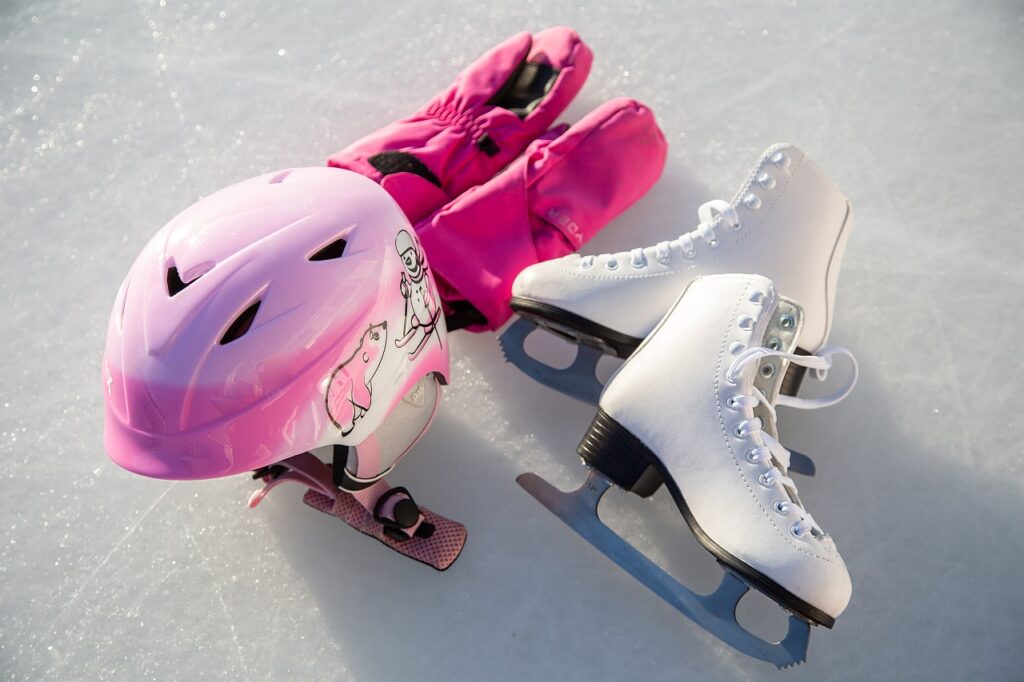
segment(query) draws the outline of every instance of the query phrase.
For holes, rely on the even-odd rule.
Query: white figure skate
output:
[[[789,473],[789,453],[777,440],[775,405],[814,408],[835,404],[851,391],[857,379],[856,362],[846,349],[825,346],[814,355],[799,355],[775,348],[772,326],[779,316],[797,313],[787,331],[799,334],[799,306],[781,299],[772,281],[761,276],[732,274],[702,277],[693,281],[655,330],[613,376],[600,398],[598,412],[577,450],[592,472],[579,490],[565,494],[534,474],[519,476],[520,485],[608,557],[702,627],[742,652],[783,667],[805,660],[810,623],[831,627],[848,603],[852,589],[848,572],[832,541],[803,507]],[[603,493],[613,484],[645,497],[664,482],[691,531],[727,571],[716,592],[702,597],[679,583],[602,523],[596,510]],[[823,373],[830,368],[832,354],[846,354],[854,364],[852,378],[837,394],[809,400],[777,395],[783,360]],[[751,586],[792,612],[787,636],[779,643],[766,642],[741,627],[735,618],[736,605]]]
[[[618,253],[587,257],[576,254],[528,267],[515,279],[510,306],[521,316],[499,339],[506,359],[546,386],[595,405],[602,387],[595,374],[598,360],[606,353],[626,359],[655,326],[688,283],[697,276],[735,272],[756,272],[772,278],[782,292],[800,302],[807,315],[797,344],[799,352],[812,353],[826,344],[831,326],[836,285],[845,246],[852,227],[852,211],[846,197],[802,151],[793,146],[780,144],[767,149],[731,203],[716,199],[700,207],[698,228],[671,241]],[[526,354],[523,343],[537,324],[580,345],[573,365],[559,370]],[[795,367],[782,392],[794,396],[803,373]]]

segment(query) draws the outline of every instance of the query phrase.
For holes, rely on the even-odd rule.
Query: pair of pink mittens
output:
[[[650,109],[630,98],[616,98],[601,105],[575,124],[551,126],[583,86],[592,64],[592,53],[572,29],[557,26],[534,35],[523,32],[498,45],[459,74],[455,81],[416,113],[368,135],[328,158],[329,165],[358,172],[378,182],[396,199],[416,229],[438,283],[450,329],[464,327],[476,331],[499,328],[512,314],[508,305],[513,279],[526,266],[573,252],[638,199],[655,183],[663,168],[668,147]]]

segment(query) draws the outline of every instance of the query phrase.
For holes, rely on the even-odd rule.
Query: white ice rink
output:
[[[619,0],[613,3],[345,2],[334,0],[0,0],[0,502],[0,674],[4,679],[671,680],[1024,680],[1024,425],[1022,421],[1024,277],[1024,7],[1015,2],[704,3]],[[594,410],[544,388],[502,361],[495,335],[453,334],[454,381],[436,425],[390,480],[410,487],[420,502],[467,525],[470,539],[460,560],[445,574],[413,562],[302,504],[300,488],[283,488],[255,511],[244,506],[254,483],[242,477],[197,483],[152,481],[123,472],[103,454],[100,360],[110,306],[129,265],[152,233],[182,208],[223,185],[276,168],[315,164],[357,137],[416,109],[480,53],[518,30],[573,25],[596,53],[589,82],[564,118],[572,121],[613,95],[634,96],[652,107],[671,145],[667,170],[652,192],[585,248],[593,253],[651,243],[695,227],[697,206],[710,198],[730,198],[764,147],[780,140],[800,145],[850,196],[857,218],[840,283],[832,341],[852,348],[862,364],[861,384],[844,404],[817,412],[783,411],[782,442],[816,457],[818,477],[798,480],[806,506],[836,540],[853,576],[853,600],[833,631],[814,629],[807,664],[782,672],[730,650],[676,613],[581,540],[513,483],[517,474],[531,469],[566,489],[584,477],[574,450]],[[666,493],[649,502],[611,494],[608,516],[617,528],[694,587],[711,589],[719,570],[691,537]],[[743,616],[768,632],[785,621],[770,604],[753,602]]]

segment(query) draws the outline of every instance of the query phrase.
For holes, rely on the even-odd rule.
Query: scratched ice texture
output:
[[[1021,413],[1024,216],[1024,8],[1013,2],[712,3],[691,1],[382,3],[323,0],[3,0],[0,11],[0,676],[13,679],[609,680],[614,679],[1021,679],[1023,650],[1024,456]],[[586,247],[593,253],[654,242],[694,228],[699,203],[732,194],[762,149],[779,140],[797,143],[841,185],[858,216],[842,273],[832,340],[853,349],[863,365],[860,386],[843,405],[816,412],[785,412],[782,442],[816,457],[819,476],[799,481],[806,506],[837,540],[852,573],[855,596],[834,630],[814,630],[807,664],[783,672],[735,653],[692,625],[576,537],[513,483],[517,474],[532,469],[565,489],[584,478],[574,450],[593,410],[545,389],[503,362],[494,335],[453,336],[454,381],[435,427],[392,477],[425,504],[469,526],[469,544],[451,571],[436,574],[301,504],[300,490],[283,488],[256,511],[243,504],[254,483],[243,477],[196,483],[151,481],[119,470],[102,452],[100,361],[108,313],[121,278],[148,237],[182,207],[230,182],[277,168],[316,164],[349,141],[418,107],[479,53],[516,31],[559,24],[577,27],[597,55],[588,84],[564,117],[571,121],[611,96],[631,95],[652,106],[671,144],[667,171],[651,194]],[[701,589],[714,585],[718,568],[694,542],[663,491],[651,503],[611,495],[608,521],[675,573]],[[764,599],[741,608],[749,627],[776,632],[784,618]]]

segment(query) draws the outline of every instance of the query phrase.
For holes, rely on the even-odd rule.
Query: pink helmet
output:
[[[205,198],[175,217],[146,245],[120,289],[111,315],[103,364],[106,449],[113,460],[130,471],[157,478],[198,479],[225,476],[260,468],[317,447],[365,444],[350,471],[360,480],[374,480],[388,471],[428,427],[449,374],[448,345],[436,287],[417,238],[402,210],[382,187],[355,172],[329,168],[285,170],[244,181]]]

